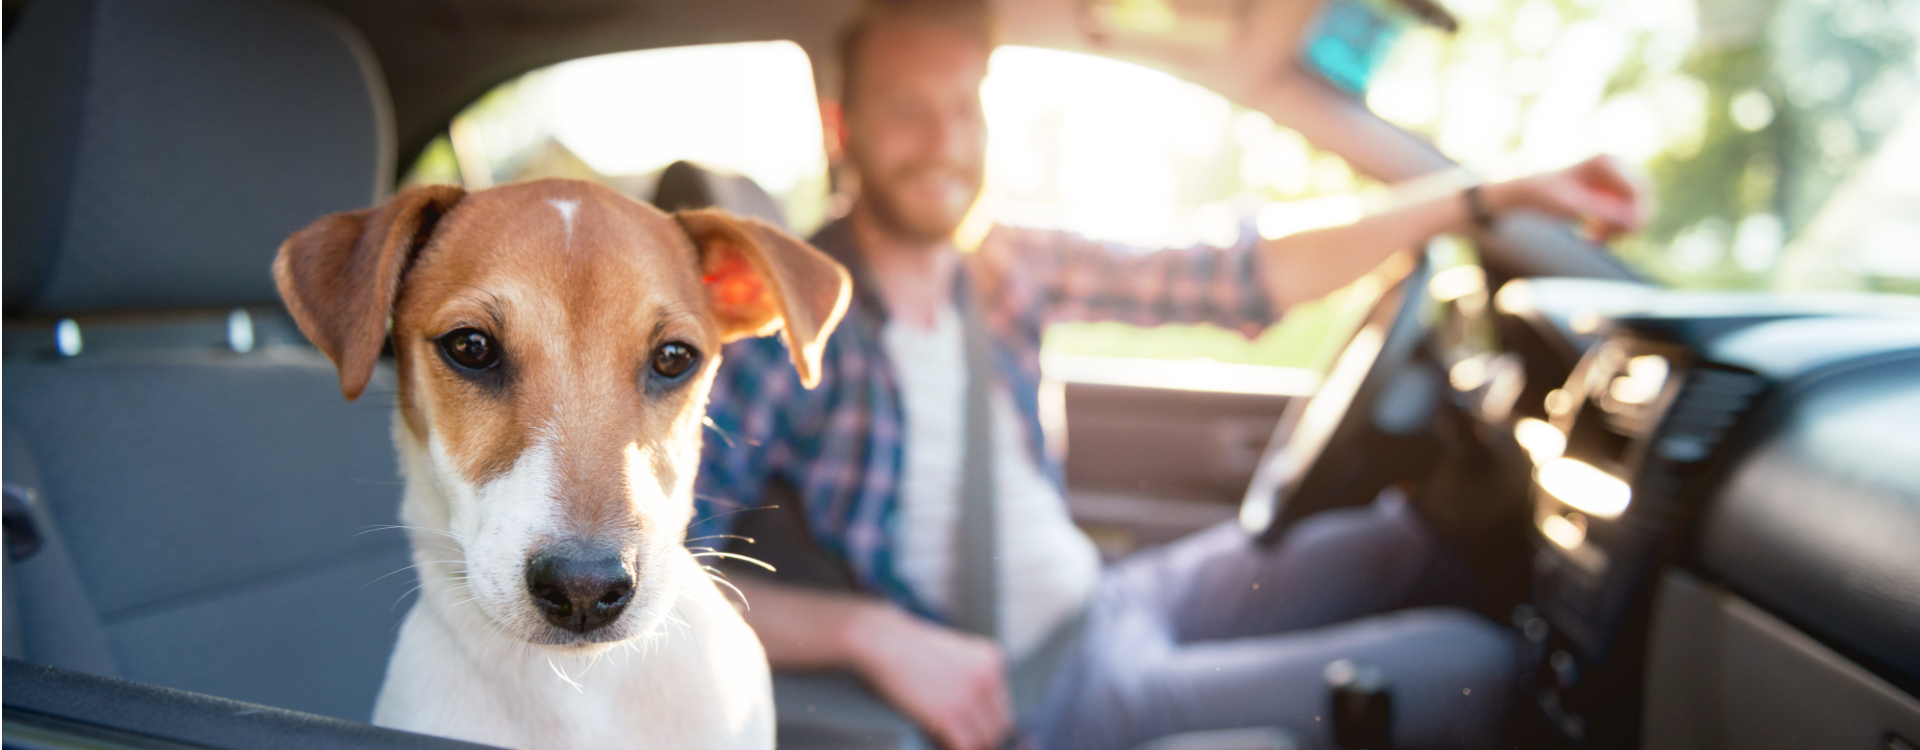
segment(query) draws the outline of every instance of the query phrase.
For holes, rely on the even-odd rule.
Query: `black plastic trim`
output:
[[[7,658],[4,664],[4,705],[9,734],[5,740],[5,748],[108,747],[172,749],[177,748],[316,750],[351,748],[374,750],[485,750],[488,746],[371,726],[366,724],[117,679],[101,677]],[[16,722],[35,731],[32,736],[16,738],[11,731]]]

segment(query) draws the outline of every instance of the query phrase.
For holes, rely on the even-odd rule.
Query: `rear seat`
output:
[[[399,491],[390,438],[393,380],[384,368],[359,402],[343,402],[332,366],[302,339],[280,308],[268,270],[276,248],[289,233],[326,213],[370,205],[392,182],[391,120],[380,72],[361,39],[343,23],[302,6],[255,0],[39,0],[26,7],[5,46],[5,463],[0,479],[24,504],[9,503],[9,540],[23,529],[44,543],[7,563],[6,656],[359,721],[368,719],[412,578],[402,535],[367,528],[395,522]]]

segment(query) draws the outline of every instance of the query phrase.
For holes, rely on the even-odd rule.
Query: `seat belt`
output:
[[[991,402],[992,387],[996,381],[990,341],[975,299],[959,299],[968,374],[965,402],[965,444],[960,491],[961,511],[957,533],[954,599],[954,624],[962,630],[999,641],[997,517]],[[1040,707],[1058,669],[1078,647],[1079,637],[1085,621],[1085,611],[1076,613],[1056,627],[1035,651],[1009,667],[1008,686],[1016,720],[1024,720]]]
[[[954,623],[960,629],[998,641],[997,518],[995,499],[991,399],[994,378],[991,345],[975,299],[959,299],[967,372],[965,399],[965,442],[960,489],[960,517],[957,529],[954,592]]]

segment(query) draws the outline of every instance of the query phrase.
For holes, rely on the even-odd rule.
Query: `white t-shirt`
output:
[[[894,557],[898,572],[918,596],[940,610],[950,608],[953,599],[955,546],[960,513],[961,467],[966,443],[964,410],[967,381],[962,324],[955,308],[943,308],[932,331],[890,320],[882,336],[899,382],[906,423],[904,474],[901,485],[900,546]],[[999,630],[1006,655],[1016,661],[1030,654],[1056,626],[1085,605],[1100,577],[1100,559],[1096,547],[1072,522],[1062,496],[1037,466],[1006,388],[1001,384],[992,395],[998,560]]]

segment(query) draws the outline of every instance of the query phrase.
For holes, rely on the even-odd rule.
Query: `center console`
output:
[[[1585,338],[1585,352],[1564,383],[1544,395],[1544,418],[1522,417],[1513,424],[1514,437],[1534,461],[1531,490],[1531,581],[1525,603],[1513,609],[1513,623],[1522,635],[1528,669],[1522,685],[1555,735],[1578,747],[1638,747],[1648,615],[1658,574],[1684,542],[1702,503],[1727,468],[1730,445],[1744,433],[1775,385],[1769,374],[1715,355],[1714,341],[1754,326],[1784,319],[1841,314],[1800,299],[1637,290],[1629,302],[1607,312],[1584,282],[1565,282],[1580,289],[1555,290],[1558,279],[1513,282],[1533,286],[1522,295],[1547,307],[1557,300],[1576,300],[1586,308],[1533,311],[1564,326],[1567,338]]]
[[[1701,361],[1679,327],[1658,318],[1623,317],[1612,321],[1612,332],[1590,351],[1563,386],[1547,395],[1548,424],[1524,424],[1516,431],[1536,463],[1533,497],[1534,554],[1530,605],[1516,614],[1535,664],[1529,687],[1552,725],[1570,740],[1585,741],[1591,719],[1610,727],[1632,725],[1632,691],[1605,684],[1637,682],[1637,638],[1621,638],[1623,625],[1644,615],[1645,589],[1675,529],[1684,522],[1686,488],[1699,480],[1715,450],[1763,388],[1758,376]]]

